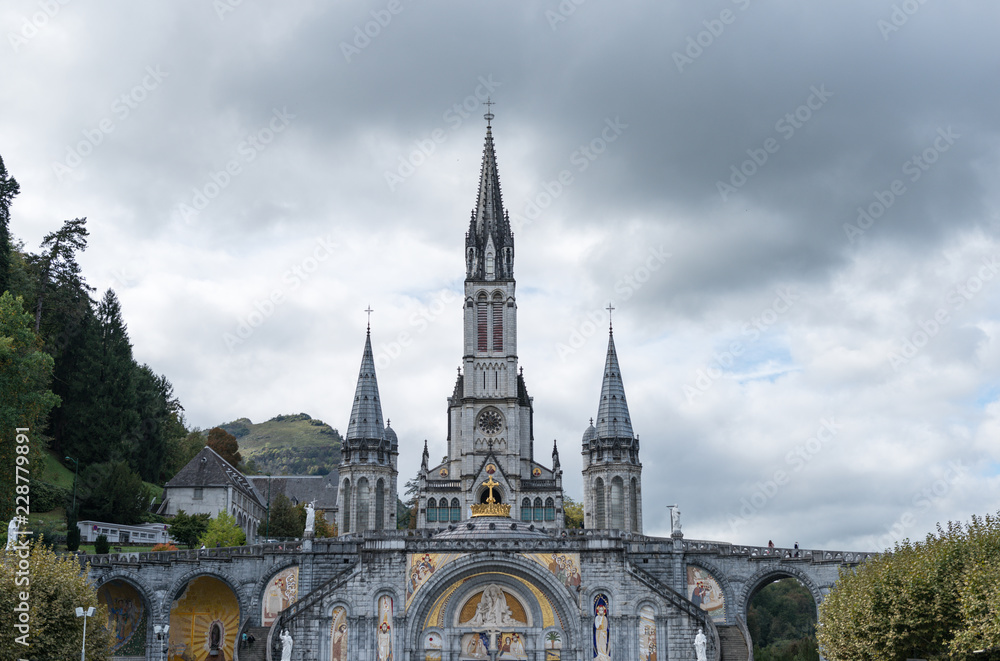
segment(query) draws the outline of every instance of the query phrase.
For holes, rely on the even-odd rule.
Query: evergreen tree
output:
[[[135,368],[137,411],[140,422],[127,439],[127,445],[131,447],[130,463],[147,482],[161,482],[170,476],[165,475],[166,461],[171,449],[171,438],[185,437],[186,431],[179,423],[179,414],[182,409],[179,403],[173,396],[173,387],[164,376],[155,374],[147,364]]]
[[[148,511],[151,500],[151,495],[138,474],[133,471],[124,460],[108,464],[103,477],[96,489],[88,489],[89,494],[82,507],[86,517],[91,519],[129,525],[142,522],[144,516]],[[88,470],[95,470],[93,466]]]
[[[19,192],[19,183],[9,174],[0,155],[0,293],[10,290],[11,260],[12,245],[9,228],[10,218],[10,207],[13,199]]]
[[[188,548],[194,548],[198,541],[205,533],[208,527],[210,515],[206,513],[187,515],[184,510],[180,510],[170,521],[170,526],[169,533],[171,538],[182,544],[187,545]]]
[[[97,317],[100,325],[101,341],[97,381],[93,385],[95,411],[100,412],[102,433],[109,446],[104,452],[116,459],[131,458],[139,449],[139,442],[134,433],[141,423],[137,408],[136,374],[131,346],[118,299],[113,290],[108,289],[98,307]]]
[[[0,464],[4,467],[0,472],[0,520],[9,521],[14,509],[16,481],[19,473],[26,481],[27,476],[38,471],[43,461],[45,445],[41,432],[45,417],[60,400],[49,389],[53,366],[52,358],[41,351],[40,342],[31,327],[31,316],[23,310],[21,298],[13,299],[8,291],[0,295]],[[17,428],[28,429],[26,435],[18,437]]]
[[[36,295],[35,314],[35,331],[40,333],[42,316],[46,300],[54,292],[78,291],[87,287],[80,273],[80,267],[76,260],[76,252],[86,250],[89,233],[86,227],[86,217],[65,221],[62,228],[56,232],[47,234],[41,243],[42,254],[33,258],[38,280]]]
[[[299,538],[303,535],[305,519],[285,495],[280,493],[271,500],[268,524],[266,528],[268,537],[291,538]]]

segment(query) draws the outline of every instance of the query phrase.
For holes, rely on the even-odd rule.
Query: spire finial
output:
[[[368,315],[368,321],[367,323],[368,331],[370,334],[370,318],[371,314],[374,310],[370,307],[370,303],[365,311]]]
[[[617,308],[614,308],[611,302],[609,302],[609,306],[606,308],[609,312],[609,332],[614,330],[613,329],[612,318],[612,312]]]
[[[487,120],[488,128],[492,127],[491,126],[491,122],[495,115],[491,111],[491,106],[495,104],[495,102],[492,102],[491,97],[488,97],[488,100],[483,104],[487,106],[487,111],[483,118]]]

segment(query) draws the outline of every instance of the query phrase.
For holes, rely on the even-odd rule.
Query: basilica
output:
[[[502,199],[491,122],[488,112],[481,176],[462,255],[466,273],[461,367],[447,402],[447,456],[432,462],[425,444],[419,475],[415,529],[396,529],[399,438],[384,420],[369,326],[338,472],[324,487],[336,491],[337,537],[314,538],[308,518],[305,538],[297,543],[261,543],[240,547],[92,556],[88,568],[116,636],[113,655],[117,661],[166,658],[175,661],[243,659],[350,661],[647,661],[752,659],[746,613],[752,596],[764,585],[789,575],[799,580],[819,603],[837,578],[840,567],[864,561],[864,554],[752,547],[685,539],[676,512],[669,538],[643,535],[640,445],[632,424],[611,329],[599,397],[591,424],[582,432],[584,529],[566,529],[563,514],[562,471],[557,446],[540,448],[548,463],[535,458],[534,404],[518,361],[514,239]]]

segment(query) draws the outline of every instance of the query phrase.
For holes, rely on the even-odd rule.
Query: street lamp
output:
[[[90,607],[85,610],[83,607],[76,607],[75,612],[77,617],[84,617],[84,622],[81,655],[81,661],[85,661],[86,628],[86,618],[95,614],[95,607]]]
[[[154,625],[154,631],[157,635],[157,641],[163,641],[165,637],[169,641],[168,635],[169,629],[169,625]],[[167,646],[161,643],[161,655],[166,652]]]
[[[67,456],[66,455],[65,460],[72,461],[75,463],[74,480],[73,509],[74,515],[76,514],[76,503],[77,481],[79,463],[77,459]]]

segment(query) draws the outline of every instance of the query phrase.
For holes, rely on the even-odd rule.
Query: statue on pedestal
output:
[[[306,516],[305,529],[306,536],[311,536],[311,533],[314,533],[315,525],[315,508],[314,506],[315,500],[314,500],[305,505]]]
[[[7,529],[7,541],[5,550],[12,550],[18,542],[19,528],[17,517],[15,516],[9,521]]]
[[[291,661],[291,655],[293,644],[293,640],[287,629],[284,629],[281,634],[280,637],[282,647],[281,650],[281,661]]]
[[[703,632],[703,628],[699,628],[694,640],[694,646],[695,648],[697,661],[707,661],[706,651],[707,643],[707,639]]]

